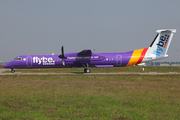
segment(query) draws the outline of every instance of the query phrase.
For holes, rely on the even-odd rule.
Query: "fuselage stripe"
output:
[[[126,66],[130,66],[135,65],[141,62],[143,59],[148,48],[143,49],[135,50],[134,50],[132,54],[131,58]]]
[[[142,53],[141,56],[136,64],[137,64],[141,63],[148,49],[149,48],[145,48]]]

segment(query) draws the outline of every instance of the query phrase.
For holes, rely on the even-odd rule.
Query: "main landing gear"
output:
[[[15,73],[15,69],[14,71],[12,67],[11,70],[12,71],[10,72]]]
[[[87,67],[89,66],[87,62],[86,65],[82,64],[84,68],[84,73],[90,73],[92,71]]]
[[[86,73],[90,73],[92,71],[90,69],[86,69],[85,67],[84,72]]]

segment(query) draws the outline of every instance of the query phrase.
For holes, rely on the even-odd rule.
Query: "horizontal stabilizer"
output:
[[[176,33],[176,29],[163,29],[162,30],[158,30],[155,32],[159,33],[168,32]]]

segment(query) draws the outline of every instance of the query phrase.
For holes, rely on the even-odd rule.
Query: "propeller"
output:
[[[62,58],[62,63],[64,67],[65,65],[65,63],[64,58],[65,60],[64,53],[64,47],[62,45],[61,49],[61,53],[63,54],[59,55],[59,58]]]

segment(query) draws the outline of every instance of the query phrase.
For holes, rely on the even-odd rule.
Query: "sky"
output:
[[[161,29],[178,29],[174,36],[168,51],[169,57],[160,61],[176,62],[180,60],[180,9],[180,0],[147,0],[149,1],[141,0],[0,0],[0,61],[9,61],[20,55],[39,55],[56,53],[54,54],[61,54],[61,46],[65,47],[65,53],[72,52],[79,52],[85,49],[90,49],[94,52],[123,52],[150,47],[151,43],[156,35],[156,30]]]

